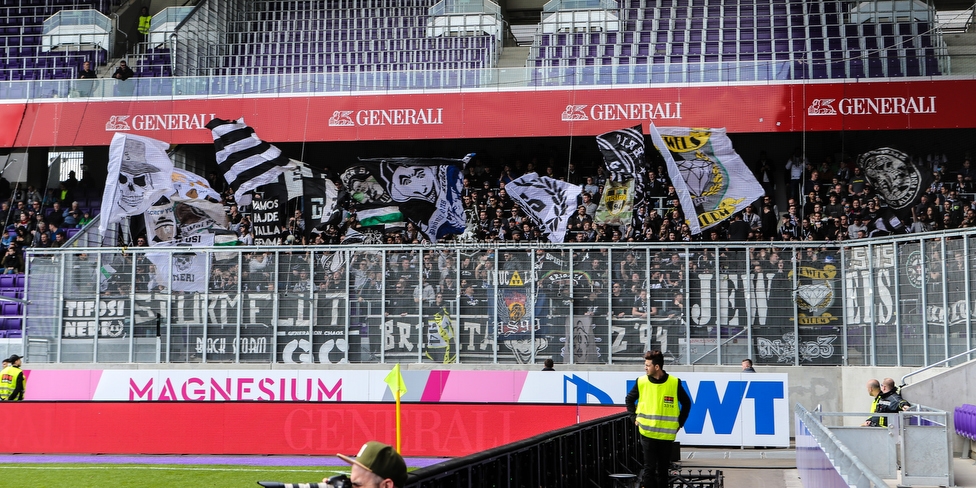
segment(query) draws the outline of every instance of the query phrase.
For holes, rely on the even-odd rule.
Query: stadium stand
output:
[[[495,66],[502,45],[497,33],[501,20],[497,13],[477,12],[472,15],[431,15],[435,1],[392,2],[382,0],[335,2],[277,1],[248,2],[244,11],[244,20],[227,22],[225,42],[216,45],[193,63],[200,66],[186,66],[187,73],[210,76],[310,73],[369,73],[366,89],[402,82],[392,72],[431,71],[438,75],[422,78],[426,87],[470,85],[475,78],[459,79],[455,73],[460,70],[476,70]],[[155,61],[150,61],[152,75],[165,75]],[[166,52],[156,51],[154,55],[162,58],[159,64],[165,64]],[[467,19],[478,18],[475,26]]]
[[[618,2],[558,2],[551,12],[544,13],[525,65],[533,70],[533,85],[582,85],[747,81],[937,76],[947,72],[946,47],[935,24],[935,8],[909,5],[906,11],[864,11],[860,3],[837,0],[804,1],[792,0],[625,0]],[[195,10],[176,32],[183,54],[175,55],[167,43],[149,42],[134,50],[129,62],[138,77],[325,74],[319,83],[333,90],[369,90],[393,88],[449,88],[480,85],[483,69],[497,67],[502,47],[502,18],[487,1],[482,12],[446,10],[434,1],[347,0],[338,2],[287,0],[266,0],[251,2],[227,2],[225,8],[237,15],[215,15]],[[0,80],[54,80],[75,78],[81,62],[88,59],[103,67],[108,61],[105,49],[89,46],[43,51],[42,40],[43,20],[61,9],[96,8],[104,13],[112,10],[109,2],[77,0],[21,0],[0,16]],[[162,84],[152,89],[150,95],[170,95],[171,86]]]
[[[102,47],[82,44],[46,49],[43,44],[44,21],[61,10],[72,10],[93,9],[106,14],[121,2],[117,0],[108,1],[100,0],[19,0],[11,2],[4,2],[0,9],[0,81],[11,80],[56,80],[76,78],[78,70],[84,61],[92,61],[94,65],[103,66],[107,63],[108,52]],[[51,90],[41,90],[45,93]]]
[[[603,28],[597,24],[557,25],[557,32],[548,33],[544,27],[537,35],[530,51],[529,65],[540,68],[561,68],[557,84],[630,83],[663,83],[930,76],[941,75],[939,52],[944,45],[928,19],[935,19],[934,9],[905,12],[857,12],[857,3],[832,0],[813,1],[779,0],[732,1],[690,0],[623,0],[619,11],[620,31],[592,32]]]

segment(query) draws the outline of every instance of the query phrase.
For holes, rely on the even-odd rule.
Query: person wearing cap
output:
[[[353,486],[367,488],[402,488],[407,482],[407,470],[405,462],[401,455],[391,446],[375,441],[370,441],[363,445],[355,459],[338,453],[338,457],[350,464],[351,468],[350,480]]]
[[[0,400],[9,401],[22,401],[24,398],[25,386],[25,378],[23,372],[20,368],[22,363],[21,361],[22,357],[17,355],[13,355],[4,361],[6,365],[0,373]]]

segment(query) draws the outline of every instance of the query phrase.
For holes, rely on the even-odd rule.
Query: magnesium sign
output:
[[[193,402],[391,402],[393,398],[384,380],[388,370],[378,370],[89,370],[31,370],[27,399],[55,401]],[[693,403],[689,417],[677,440],[687,444],[727,446],[789,446],[789,390],[786,374],[696,373],[676,372]],[[621,405],[641,373],[615,372],[467,371],[459,370],[409,371],[403,373],[408,392],[402,400],[417,403],[432,403]]]

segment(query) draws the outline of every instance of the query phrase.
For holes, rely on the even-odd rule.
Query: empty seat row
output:
[[[976,405],[968,404],[964,404],[955,408],[953,419],[956,433],[972,441],[976,441]]]
[[[286,60],[286,64],[315,65],[358,64],[393,64],[462,61],[473,61],[488,62],[487,54],[484,50],[476,49],[456,49],[454,50],[419,50],[376,52],[351,52],[286,55],[252,56],[245,56],[239,57],[245,60],[277,59]],[[261,66],[256,61],[254,65]]]
[[[0,318],[0,330],[7,333],[6,337],[11,337],[9,334],[10,331],[17,331],[22,330],[22,320],[19,318],[8,317]]]
[[[396,28],[414,28],[424,29],[427,25],[426,17],[385,17],[383,18],[349,19],[294,19],[238,22],[237,25],[246,25],[246,30],[254,32],[286,32],[296,30],[309,30],[313,31],[330,30],[350,30]]]
[[[9,297],[7,298],[23,299],[24,295],[24,290],[17,288],[0,288],[0,296]]]
[[[447,37],[412,39],[345,41],[321,41],[302,43],[258,43],[242,45],[234,45],[230,47],[230,55],[277,54],[338,53],[355,53],[378,54],[388,51],[437,51],[456,50],[460,51],[472,49],[493,51],[495,47],[495,39],[490,36],[467,36],[463,37]]]
[[[312,73],[386,71],[442,70],[475,69],[485,68],[487,64],[484,60],[460,60],[428,61],[418,60],[398,62],[359,62],[355,59],[349,58],[342,59],[331,62],[317,62],[313,59],[309,59],[305,62],[300,62],[306,55],[286,55],[242,59],[237,62],[232,60],[225,60],[226,64],[221,67],[227,69],[223,74],[239,74]]]
[[[26,283],[26,276],[23,274],[5,274],[0,276],[0,288],[16,288],[23,289]]]
[[[12,302],[2,301],[0,304],[0,315],[5,316],[18,316],[23,314],[23,309],[21,304],[16,302]]]
[[[323,10],[327,8],[340,9],[359,9],[380,8],[389,6],[390,0],[259,0],[252,2],[252,10]],[[397,5],[404,6],[429,7],[434,4],[436,0],[397,0]]]
[[[264,11],[248,13],[247,20],[255,20],[262,21],[266,20],[331,19],[345,19],[399,17],[412,17],[427,16],[429,7],[389,6],[374,8],[359,8],[355,9],[331,8],[320,10],[311,10]]]

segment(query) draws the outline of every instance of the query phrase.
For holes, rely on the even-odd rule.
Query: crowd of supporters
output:
[[[524,210],[509,197],[504,186],[525,173],[535,172],[581,186],[583,190],[574,213],[569,219],[564,241],[572,243],[604,242],[797,241],[841,241],[883,235],[894,232],[920,232],[973,226],[976,222],[976,204],[973,200],[974,174],[968,155],[959,164],[951,164],[943,153],[914,157],[915,163],[933,174],[933,182],[911,215],[893,215],[850,157],[839,163],[829,156],[819,164],[810,164],[798,153],[787,161],[769,161],[764,152],[751,168],[767,193],[730,219],[695,236],[685,221],[677,193],[663,165],[649,171],[645,204],[636,208],[632,225],[605,225],[594,221],[608,175],[602,166],[595,165],[593,171],[584,173],[571,163],[562,169],[553,161],[543,165],[536,161],[491,165],[476,159],[465,169],[463,203],[467,215],[468,231],[461,237],[469,241],[518,243],[547,241],[546,236]],[[299,210],[283,230],[281,242],[298,244],[339,244],[350,230],[361,230],[353,214],[347,213],[333,224],[306,229]],[[419,244],[425,239],[414,224],[408,223],[403,227],[382,229],[381,242],[389,244]],[[240,213],[227,190],[232,225],[243,243],[255,242],[247,212]],[[798,181],[791,178],[792,169],[801,166]],[[777,204],[776,195],[786,195],[784,208]]]
[[[0,263],[4,274],[22,273],[24,269],[23,250],[28,247],[47,248],[62,246],[68,239],[68,229],[80,229],[92,221],[91,210],[81,208],[75,196],[79,183],[72,171],[67,180],[60,183],[59,187],[40,190],[30,185],[10,185],[6,180],[0,179],[0,218],[5,224],[5,231],[0,241],[4,255]]]
[[[799,151],[787,161],[770,161],[763,152],[751,167],[767,193],[730,219],[693,236],[686,222],[677,194],[663,165],[649,171],[645,204],[636,208],[632,225],[604,225],[594,220],[608,175],[600,164],[584,172],[571,163],[564,167],[552,160],[545,164],[536,161],[488,164],[477,158],[465,169],[463,199],[469,229],[462,237],[469,241],[518,243],[547,241],[546,236],[525,211],[509,197],[504,186],[525,173],[535,172],[581,186],[583,190],[574,213],[568,220],[565,243],[740,241],[844,241],[888,233],[894,229],[884,201],[876,193],[850,157],[839,163],[829,156],[817,165],[804,160]],[[0,187],[0,215],[7,227],[0,244],[5,252],[4,272],[23,272],[22,253],[7,253],[6,249],[22,250],[26,247],[59,247],[69,238],[67,230],[82,227],[92,220],[91,209],[82,209],[73,197],[79,185],[73,174],[57,188],[42,191],[30,186]],[[976,222],[976,204],[973,200],[975,170],[968,155],[956,164],[940,153],[913,157],[914,163],[932,173],[933,181],[910,217],[898,215],[905,231],[920,232],[973,226]],[[339,244],[351,231],[362,231],[354,215],[347,212],[328,225],[307,228],[300,209],[295,212],[281,231],[282,244]],[[212,172],[207,178],[224,197],[231,227],[243,244],[254,244],[253,226],[246,208],[238,210],[231,190]],[[423,243],[424,237],[412,222],[400,227],[382,229],[381,242],[391,244]],[[785,195],[785,209],[776,204],[776,195]]]

